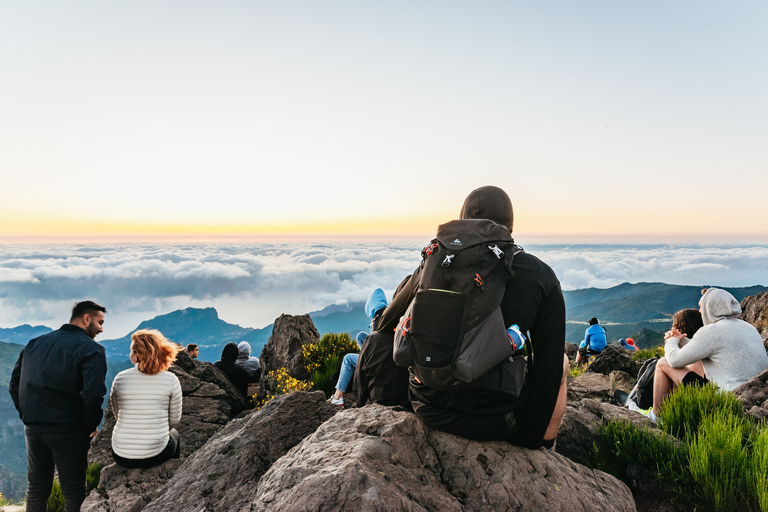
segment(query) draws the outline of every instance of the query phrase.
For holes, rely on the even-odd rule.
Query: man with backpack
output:
[[[500,188],[489,186],[474,190],[465,200],[459,220],[439,226],[437,238],[422,251],[423,262],[381,317],[380,331],[395,330],[394,360],[398,365],[410,367],[409,394],[415,412],[431,427],[474,440],[506,440],[517,445],[532,448],[553,446],[565,408],[568,361],[564,354],[565,332],[565,305],[559,282],[551,268],[534,256],[526,253],[512,241],[513,209],[508,195]],[[528,338],[523,349],[518,348],[519,332]],[[507,335],[507,328],[511,328],[516,335]]]

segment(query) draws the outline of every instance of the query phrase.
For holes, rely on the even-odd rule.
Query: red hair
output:
[[[151,375],[159,373],[168,369],[175,360],[178,353],[184,349],[180,345],[170,342],[157,330],[139,330],[131,335],[132,342],[131,349],[137,359],[138,367],[139,371]]]

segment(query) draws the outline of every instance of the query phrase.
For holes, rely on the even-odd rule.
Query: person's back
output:
[[[243,396],[247,396],[247,390],[250,378],[247,372],[236,364],[236,361],[239,353],[237,344],[230,342],[225,345],[222,351],[221,359],[215,362],[214,366],[223,372],[231,383],[240,391]]]
[[[606,331],[600,324],[592,324],[585,332],[585,336],[586,346],[591,350],[595,352],[601,352],[605,349],[607,342]]]
[[[247,372],[249,378],[249,382],[254,383],[259,381],[261,376],[261,368],[259,359],[251,356],[251,347],[249,343],[245,341],[238,343],[238,355],[235,364]]]

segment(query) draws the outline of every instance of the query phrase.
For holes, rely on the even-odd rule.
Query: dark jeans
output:
[[[130,459],[121,457],[117,455],[112,450],[112,457],[118,465],[131,469],[136,468],[147,468],[159,465],[172,458],[180,458],[180,437],[178,431],[173,427],[169,432],[169,439],[168,443],[163,451],[157,455],[146,459]]]
[[[77,512],[85,498],[85,477],[87,465],[87,456],[90,445],[90,436],[86,433],[26,433],[26,439],[28,458],[28,473],[27,512],[46,512],[47,502],[51,491],[54,473],[54,466],[57,470],[67,512]]]

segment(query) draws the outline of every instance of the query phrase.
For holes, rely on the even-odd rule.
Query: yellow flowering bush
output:
[[[303,346],[303,355],[307,372],[311,375],[313,389],[325,391],[327,395],[333,390],[332,375],[339,370],[341,360],[346,353],[359,353],[359,348],[356,342],[351,339],[348,333],[327,333],[317,343]]]
[[[257,401],[257,394],[252,397],[257,410],[261,408],[265,405],[273,398],[296,391],[307,391],[312,390],[311,382],[302,381],[290,376],[286,368],[281,368],[270,372],[264,377],[264,387],[266,391],[265,395],[261,400]]]

